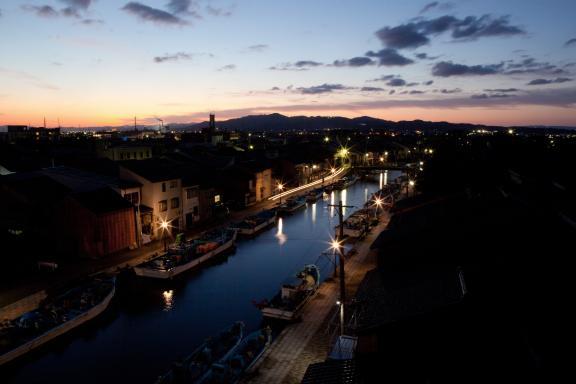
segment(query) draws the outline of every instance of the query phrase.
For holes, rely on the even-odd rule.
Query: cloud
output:
[[[424,94],[427,92],[423,91],[417,90],[413,90],[408,93],[410,94]]]
[[[300,87],[295,89],[302,94],[317,94],[330,93],[334,91],[341,90],[346,90],[351,88],[347,87],[341,84],[328,84],[326,83],[318,86],[306,87]]]
[[[515,26],[509,24],[509,16],[502,16],[494,19],[491,15],[484,15],[478,18],[473,16],[467,17],[457,24],[452,33],[452,37],[456,39],[469,39],[474,40],[483,37],[503,36],[522,35],[526,33],[521,27]]]
[[[538,74],[547,74],[558,75],[567,73],[565,70],[555,65],[548,62],[539,62],[532,58],[524,55],[525,58],[521,61],[518,62],[514,61],[509,61],[506,65],[506,69],[505,73],[511,75]]]
[[[377,31],[376,35],[386,47],[395,49],[414,48],[428,44],[430,39],[420,32],[414,23],[402,25],[395,27],[385,27]]]
[[[441,89],[439,92],[443,94],[451,94],[460,93],[463,91],[459,88],[456,88],[452,89]]]
[[[337,60],[333,62],[333,66],[338,67],[361,67],[369,65],[373,65],[376,63],[371,58],[367,57],[356,57],[346,60]]]
[[[233,70],[237,68],[237,66],[233,64],[228,64],[218,69],[218,71],[228,71]]]
[[[314,67],[322,66],[325,64],[310,60],[302,60],[292,63],[283,63],[279,65],[268,68],[271,70],[290,71],[304,71]]]
[[[363,87],[359,89],[363,92],[379,92],[384,91],[384,89],[379,87]]]
[[[224,17],[231,16],[233,12],[233,8],[231,7],[227,9],[222,8],[218,8],[210,6],[206,6],[206,10],[210,15],[218,17],[220,16]]]
[[[406,85],[406,81],[404,79],[400,78],[393,78],[386,83],[387,86],[398,87],[404,86]]]
[[[395,75],[382,75],[381,77],[374,79],[368,81],[374,82],[381,81],[387,81],[399,76]]]
[[[423,85],[428,86],[433,84],[435,82],[432,80],[430,80],[425,82],[424,81]]]
[[[453,8],[454,6],[453,4],[448,2],[444,3],[441,3],[437,1],[435,1],[425,5],[419,13],[419,14],[423,14],[427,12],[432,11],[437,9],[442,10],[448,10]]]
[[[203,56],[213,58],[214,54],[201,52],[196,53],[184,52],[177,52],[177,53],[154,57],[154,62],[159,63],[170,61],[187,60],[191,60],[198,57]]]
[[[439,58],[439,56],[433,56],[435,57],[430,56],[426,53],[418,53],[414,55],[416,56],[415,57],[422,60],[435,60]]]
[[[370,51],[366,53],[366,56],[371,57],[378,58],[378,64],[381,66],[403,66],[408,65],[414,63],[414,61],[403,56],[398,53],[396,49],[387,48],[379,51],[378,52]]]
[[[246,51],[251,52],[262,52],[267,50],[270,48],[269,45],[263,44],[255,44],[257,45],[252,45],[246,48]]]
[[[66,4],[70,7],[77,9],[81,9],[84,10],[88,9],[93,2],[93,0],[59,0],[62,2]]]
[[[571,45],[576,45],[576,38],[573,38],[569,40],[563,45],[566,47],[573,46]]]
[[[469,66],[461,64],[456,64],[450,61],[445,61],[437,63],[433,68],[431,73],[435,76],[441,77],[462,76],[471,76],[478,75],[476,76],[496,74],[500,72],[502,66],[501,64],[495,65],[477,65]]]
[[[504,93],[510,93],[517,92],[520,90],[516,88],[508,88],[502,89],[504,88],[500,88],[498,89],[484,89],[485,92],[489,92]]]
[[[492,17],[494,16],[487,14],[479,17],[471,16],[460,19],[456,17],[447,15],[432,19],[422,19],[393,27],[385,27],[377,31],[376,35],[381,41],[385,47],[396,49],[404,49],[408,48],[413,49],[430,43],[430,37],[438,35],[449,31],[454,41],[465,41],[476,40],[480,38],[487,37],[522,35],[526,33],[521,27],[510,25],[509,16]]]
[[[189,12],[192,5],[192,0],[170,0],[166,7],[171,10],[171,12],[175,14],[180,13],[187,13]],[[194,6],[196,5],[195,3]]]
[[[2,75],[16,79],[26,81],[39,88],[51,90],[58,90],[61,89],[57,86],[47,82],[42,79],[38,77],[23,71],[13,70],[5,68],[0,67],[0,76]]]
[[[104,21],[100,19],[85,19],[80,22],[85,25],[89,25],[104,24]]]
[[[40,17],[52,18],[53,17],[58,17],[59,15],[58,11],[57,11],[52,7],[48,5],[39,6],[31,5],[22,5],[21,8],[26,11],[31,12],[35,14]]]
[[[558,78],[554,79],[535,79],[526,84],[529,85],[546,85],[550,84],[563,83],[573,81],[573,79],[569,78]]]
[[[147,6],[137,2],[129,2],[121,9],[135,16],[141,20],[145,21],[149,21],[154,23],[168,25],[184,25],[188,24],[188,22],[168,12],[158,9]]]
[[[159,63],[170,61],[186,60],[190,60],[193,58],[193,54],[191,54],[183,52],[178,52],[178,53],[167,55],[154,57],[154,62]]]
[[[487,94],[483,93],[485,94],[476,94],[469,97],[472,99],[481,99],[500,98],[515,97],[515,95],[505,94]]]

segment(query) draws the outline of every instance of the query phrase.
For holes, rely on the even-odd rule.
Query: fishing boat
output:
[[[263,316],[283,320],[291,321],[296,319],[300,314],[305,305],[316,292],[320,284],[320,272],[318,267],[313,264],[305,265],[300,272],[296,274],[296,283],[283,284],[280,291],[269,302],[265,301],[259,305],[262,312]]]
[[[324,192],[324,189],[322,188],[317,188],[319,189],[310,190],[306,196],[306,202],[309,203],[314,203],[323,196]]]
[[[277,215],[282,216],[291,214],[300,209],[306,207],[306,199],[303,197],[293,197],[295,198],[290,198],[286,200],[286,202],[282,204],[277,207]]]
[[[100,276],[91,278],[86,282],[42,303],[37,309],[26,313],[15,319],[3,322],[0,326],[0,366],[36,348],[92,319],[100,314],[107,308],[115,293],[115,277],[104,277]]]
[[[199,238],[171,245],[166,253],[159,257],[134,267],[135,275],[147,277],[165,279],[171,278],[202,263],[227,250],[233,247],[236,239],[237,233],[235,229],[218,229],[206,233]]]
[[[274,223],[276,218],[276,210],[264,210],[256,215],[250,216],[246,218],[242,221],[231,225],[230,228],[237,230],[239,234],[251,236],[257,233],[268,226]]]
[[[188,356],[181,360],[174,362],[171,369],[166,373],[158,378],[156,384],[185,384],[201,382],[210,371],[210,369],[214,363],[227,358],[239,345],[243,338],[244,324],[241,322],[236,322],[229,328],[220,332],[218,336],[214,338],[209,338],[197,348]]]
[[[333,184],[334,191],[335,190],[340,190],[345,189],[354,184],[359,180],[358,176],[352,175],[354,176],[347,176],[340,179]]]
[[[266,328],[256,331],[246,336],[233,352],[213,365],[210,371],[199,383],[204,384],[235,384],[242,378],[243,374],[251,370],[269,346],[271,342],[271,329],[267,326]]]
[[[365,235],[368,231],[370,227],[370,218],[369,209],[362,209],[351,214],[343,223],[343,234],[350,237],[355,238],[359,238]],[[340,227],[338,224],[335,228],[338,233]]]

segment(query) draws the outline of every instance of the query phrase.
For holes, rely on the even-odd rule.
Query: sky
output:
[[[576,125],[576,0],[455,0],[451,1],[387,0],[138,0],[1,0],[0,5],[0,125],[19,124],[41,126],[45,117],[48,126],[85,127],[132,124],[136,115],[139,124],[155,124],[157,117],[167,123],[203,122],[211,111],[221,120],[253,114],[280,113],[290,116],[371,116],[395,121],[415,119],[500,125]]]

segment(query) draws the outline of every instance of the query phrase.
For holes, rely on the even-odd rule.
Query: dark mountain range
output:
[[[371,129],[403,131],[425,130],[423,131],[436,130],[446,131],[453,130],[492,129],[504,129],[500,127],[490,127],[482,125],[464,124],[457,124],[445,122],[433,122],[418,120],[396,122],[364,116],[356,118],[315,116],[311,117],[302,116],[289,117],[275,113],[268,115],[253,115],[217,122],[217,127],[224,130],[253,131],[312,131],[329,129],[352,130],[366,130]],[[191,125],[170,126],[177,129],[198,130],[208,127],[208,121]]]

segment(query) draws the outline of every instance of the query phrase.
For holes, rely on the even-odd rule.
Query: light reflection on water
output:
[[[163,310],[166,312],[171,311],[173,308],[173,290],[162,291],[164,292],[162,294],[164,302],[164,306]]]
[[[281,218],[279,218],[277,224],[278,227],[277,232],[275,235],[275,236],[278,240],[278,244],[281,245],[282,245],[287,241],[287,237],[286,234],[283,233],[283,219]]]

